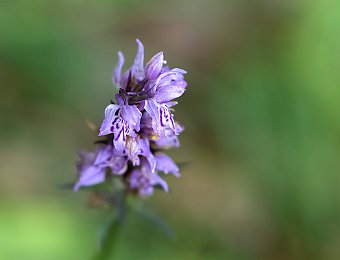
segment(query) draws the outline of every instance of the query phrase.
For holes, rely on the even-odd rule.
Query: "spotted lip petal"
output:
[[[178,134],[175,126],[175,122],[173,118],[173,115],[171,114],[169,109],[166,104],[160,104],[155,101],[156,100],[151,99],[146,101],[145,109],[152,119],[152,126],[155,133],[159,134],[161,138],[165,136],[166,136],[166,131],[170,129],[171,130],[177,135]]]
[[[128,124],[125,120],[118,116],[117,116],[113,122],[112,121],[111,131],[113,132],[114,136],[113,140],[114,146],[117,151],[123,151],[126,146],[126,135],[129,133],[130,129]]]
[[[119,105],[111,104],[107,106],[105,110],[105,117],[101,125],[98,136],[104,136],[112,133],[111,129],[112,125],[112,121],[115,119],[117,110],[121,109]]]
[[[134,105],[124,105],[126,106],[122,106],[121,113],[122,118],[128,123],[130,127],[137,131],[141,130],[140,129],[140,122],[142,115],[142,114],[138,108]]]
[[[105,117],[102,124],[100,128],[99,136],[107,135],[113,133],[114,135],[113,141],[114,147],[117,151],[123,151],[126,145],[126,139],[128,134],[133,137],[137,136],[136,135],[133,130],[140,131],[140,121],[142,114],[136,106],[125,105],[121,106],[122,105],[109,104],[105,110]],[[119,95],[115,97],[122,99]],[[122,100],[119,102],[122,103]]]

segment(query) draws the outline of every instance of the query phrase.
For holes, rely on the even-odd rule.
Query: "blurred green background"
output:
[[[169,65],[186,69],[189,86],[176,109],[176,118],[187,126],[181,137],[182,146],[171,153],[177,161],[189,161],[191,165],[183,170],[180,180],[168,175],[172,193],[157,192],[148,203],[174,230],[177,239],[170,240],[156,227],[133,214],[124,225],[113,253],[115,259],[340,259],[340,72],[340,1],[220,0],[190,0],[160,1],[114,0],[92,1],[69,0],[49,1],[1,0],[0,5],[0,209],[0,259],[90,259],[97,249],[98,228],[103,220],[103,213],[87,207],[87,193],[62,190],[59,185],[75,180],[75,165],[77,149],[93,149],[94,135],[84,126],[87,119],[99,125],[105,107],[115,92],[111,82],[111,72],[117,61],[117,51],[122,49],[129,65],[135,56],[137,36],[144,42],[147,59],[162,49]]]

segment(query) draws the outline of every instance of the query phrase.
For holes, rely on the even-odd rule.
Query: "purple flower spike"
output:
[[[81,160],[77,163],[78,175],[78,180],[74,186],[75,191],[84,186],[90,186],[107,181],[105,176],[110,173],[113,178],[120,178],[126,191],[141,196],[152,196],[156,186],[160,186],[164,191],[169,192],[168,184],[160,176],[171,173],[177,177],[180,176],[179,169],[175,162],[167,155],[163,151],[180,145],[178,135],[185,129],[182,125],[174,120],[172,107],[178,104],[176,100],[186,91],[187,83],[184,78],[186,71],[178,68],[172,69],[165,65],[163,51],[154,55],[144,67],[144,45],[137,39],[137,52],[132,66],[123,74],[122,70],[125,60],[122,52],[118,52],[118,62],[113,72],[112,80],[119,90],[115,97],[116,101],[112,101],[105,109],[105,116],[100,127],[98,136],[106,136],[99,141],[100,145],[93,154],[84,152],[80,154]]]

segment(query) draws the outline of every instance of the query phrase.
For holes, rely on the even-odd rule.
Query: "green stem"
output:
[[[95,255],[94,260],[103,260],[110,259],[113,250],[116,243],[116,241],[121,229],[125,218],[126,212],[126,197],[125,193],[119,195],[116,207],[117,205],[118,209],[118,216],[113,216],[110,222],[107,227],[105,235],[103,238],[101,246],[101,250],[99,251],[97,255]]]
[[[98,253],[94,258],[94,260],[104,260],[109,259],[112,252],[116,243],[117,237],[122,225],[121,221],[117,219],[112,219],[108,226],[106,235],[103,240],[101,249]]]

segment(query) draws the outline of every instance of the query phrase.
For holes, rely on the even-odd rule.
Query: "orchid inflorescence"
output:
[[[172,112],[177,102],[173,100],[181,96],[185,91],[187,83],[184,79],[185,71],[178,68],[170,69],[167,65],[162,52],[156,53],[144,67],[144,46],[137,38],[138,49],[132,66],[122,74],[124,59],[122,52],[118,52],[119,60],[114,70],[112,79],[114,84],[119,90],[115,96],[116,102],[111,101],[105,110],[105,117],[100,127],[98,135],[106,138],[97,143],[96,151],[91,152],[79,152],[80,160],[77,164],[78,179],[74,186],[75,191],[84,186],[90,186],[106,182],[114,177],[118,177],[128,193],[136,194],[143,197],[152,195],[156,186],[161,187],[165,192],[170,191],[166,182],[162,177],[160,173],[166,174],[171,173],[177,177],[180,177],[178,165],[163,151],[173,147],[179,147],[178,135],[184,130],[183,126],[174,119]]]

